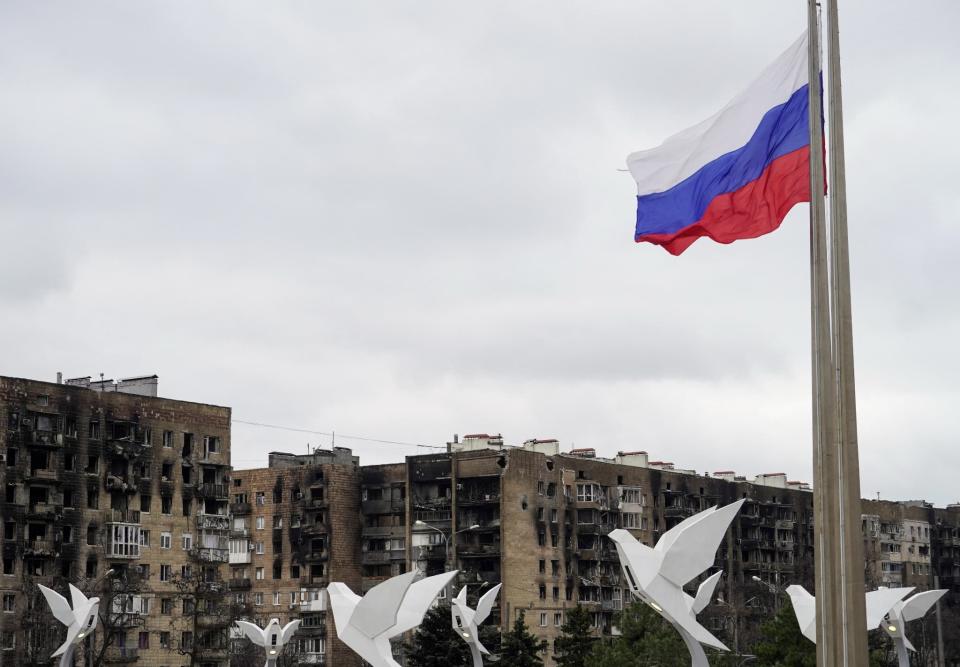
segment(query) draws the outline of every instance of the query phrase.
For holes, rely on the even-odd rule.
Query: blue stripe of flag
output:
[[[754,134],[747,144],[710,162],[682,182],[663,192],[638,197],[636,236],[651,234],[672,234],[700,220],[710,204],[717,196],[738,190],[758,178],[774,160],[809,144],[809,129],[808,110],[809,104],[808,85],[803,85],[783,104],[773,108],[765,114]]]

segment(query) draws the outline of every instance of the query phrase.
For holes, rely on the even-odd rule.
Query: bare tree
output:
[[[180,636],[173,639],[171,649],[188,658],[190,667],[197,667],[203,661],[224,661],[230,658],[230,628],[234,621],[250,615],[249,605],[237,602],[227,591],[227,587],[216,565],[202,565],[174,577],[172,581],[177,591],[177,597],[182,607],[182,613],[174,622],[174,628],[180,632]]]
[[[77,585],[89,596],[97,595],[100,599],[96,645],[93,651],[92,660],[94,667],[101,667],[113,658],[124,658],[135,657],[138,650],[138,636],[132,645],[126,645],[127,632],[135,632],[145,624],[142,606],[143,594],[147,592],[146,580],[137,570],[125,568],[112,576],[107,576],[90,583],[90,588],[85,588],[86,581]]]
[[[48,667],[51,663],[51,655],[66,638],[66,628],[54,619],[45,599],[33,578],[26,576],[23,584],[24,606],[18,617],[15,631],[19,640],[16,646],[14,664],[32,667]],[[52,582],[43,582],[69,597],[65,580],[59,578]]]

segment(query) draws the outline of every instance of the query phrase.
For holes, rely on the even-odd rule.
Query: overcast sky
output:
[[[232,406],[236,419],[337,433],[367,463],[394,461],[426,449],[345,439],[345,434],[437,446],[458,433],[501,432],[509,444],[544,436],[606,455],[637,449],[699,471],[786,472],[792,478],[811,478],[808,207],[797,206],[776,234],[726,247],[702,239],[679,259],[652,245],[633,243],[635,184],[621,169],[627,152],[648,147],[717,111],[805,28],[803,0],[716,2],[309,2],[44,2],[7,0],[0,13],[0,374],[53,380],[56,373],[117,377],[157,372],[163,396]],[[957,169],[960,50],[960,3],[847,0],[841,7],[854,320],[863,494],[955,502],[960,464],[960,289]],[[330,437],[234,424],[233,454],[236,467],[265,466],[267,451],[330,445]]]

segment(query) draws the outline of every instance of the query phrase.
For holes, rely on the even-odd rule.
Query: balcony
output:
[[[39,539],[28,541],[25,545],[24,554],[30,556],[36,556],[53,557],[59,554],[58,546],[53,540]]]
[[[189,552],[197,560],[208,562],[216,562],[229,563],[229,551],[225,549],[205,547],[196,547]]]
[[[252,512],[251,504],[247,502],[236,502],[230,504],[230,513],[236,516],[248,515]]]
[[[471,545],[458,547],[456,553],[457,557],[461,558],[484,557],[494,556],[500,554],[500,544],[491,544],[489,545]]]
[[[227,484],[207,483],[202,483],[196,489],[196,494],[201,497],[205,498],[221,500],[229,500],[229,488]]]
[[[382,514],[397,513],[405,511],[405,500],[381,499],[374,499],[372,500],[364,500],[361,504],[361,509],[363,514]]]
[[[36,502],[30,504],[28,511],[30,515],[40,518],[48,518],[54,516],[62,511],[62,506],[47,502]]]
[[[325,592],[319,592],[316,598],[311,600],[299,603],[299,609],[301,613],[323,612],[327,611],[326,596]],[[313,625],[304,627],[313,627],[322,626],[323,617],[318,617],[317,619],[311,618],[311,620],[318,621]]]
[[[104,659],[106,663],[112,664],[127,663],[135,661],[139,659],[139,648],[133,648],[112,646],[108,648]]]
[[[361,563],[370,565],[375,564],[385,564],[390,562],[390,551],[363,551]]]
[[[104,517],[103,519],[105,523],[117,523],[140,524],[141,520],[141,512],[136,510],[123,510],[109,509],[104,511]]]
[[[462,491],[457,493],[457,506],[479,505],[491,503],[499,503],[500,499],[500,494],[496,492],[482,492]]]
[[[309,536],[325,534],[329,531],[326,523],[311,523],[309,524],[301,524],[301,530],[304,536]]]
[[[366,538],[402,537],[405,535],[405,528],[402,526],[377,526],[373,527],[369,526],[362,527],[362,535]]]
[[[233,591],[249,590],[252,586],[250,578],[233,578],[229,580],[229,589]]]
[[[48,431],[31,431],[27,438],[27,443],[36,446],[62,447],[63,443],[63,434],[59,433],[55,433]]]
[[[131,476],[125,475],[118,475],[108,474],[105,483],[105,487],[107,491],[118,491],[126,493],[135,493],[139,490],[136,482]]]
[[[323,653],[303,653],[295,656],[298,665],[304,665],[321,666],[326,665],[325,654]]]
[[[422,545],[413,548],[413,552],[416,557],[421,560],[428,560],[441,559],[445,560],[447,555],[445,545]]]
[[[42,482],[54,482],[58,481],[58,471],[51,469],[37,468],[39,469],[32,469],[29,476],[30,480]]]
[[[248,564],[252,562],[252,558],[251,551],[248,550],[240,552],[231,551],[229,554],[229,564],[233,565],[236,564]]]
[[[197,530],[229,531],[230,527],[230,520],[228,516],[219,514],[207,514],[201,513],[197,515]]]

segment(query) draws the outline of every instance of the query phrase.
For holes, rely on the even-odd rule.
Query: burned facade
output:
[[[452,441],[444,451],[404,458],[403,462],[363,466],[349,449],[317,450],[306,456],[271,452],[266,468],[230,471],[230,408],[157,398],[155,376],[113,382],[84,379],[55,384],[0,376],[0,601],[0,667],[43,663],[60,642],[35,583],[64,591],[68,580],[109,602],[111,626],[98,628],[95,648],[105,663],[176,667],[194,662],[204,667],[226,667],[240,642],[230,642],[228,608],[262,624],[271,618],[302,620],[301,628],[287,651],[291,664],[359,667],[361,661],[337,639],[325,588],[340,580],[360,594],[392,576],[415,569],[429,576],[456,567],[460,574],[444,597],[466,585],[471,603],[497,582],[504,585],[488,623],[507,627],[523,609],[531,632],[548,641],[545,664],[553,664],[553,647],[568,610],[579,604],[589,609],[597,636],[615,635],[617,614],[629,600],[615,551],[607,535],[622,527],[650,546],[678,522],[710,506],[747,499],[717,551],[716,565],[725,571],[716,599],[699,618],[733,650],[750,651],[761,625],[785,599],[783,589],[794,582],[813,590],[813,500],[809,488],[777,472],[746,479],[726,470],[702,475],[631,451],[604,460],[592,448],[562,452],[556,440],[530,440],[514,448],[497,436],[479,434]],[[951,589],[943,602],[947,660],[960,661],[960,507],[935,508],[925,502],[862,501],[867,584]],[[192,577],[205,593],[190,598],[178,584]],[[112,585],[137,583],[119,596]]]
[[[0,514],[2,518],[2,571],[0,575],[0,665],[42,664],[57,643],[45,624],[47,609],[36,593],[36,582],[64,591],[69,580],[110,603],[109,645],[101,651],[105,662],[155,666],[181,664],[180,648],[195,652],[205,666],[227,665],[225,629],[211,620],[202,631],[172,621],[185,602],[174,581],[205,572],[212,578],[227,562],[228,488],[230,465],[230,408],[158,398],[156,376],[119,381],[80,379],[55,384],[0,376]],[[121,596],[112,593],[133,580],[138,583]],[[98,628],[95,650],[99,652],[106,631]]]
[[[236,602],[250,607],[252,619],[263,627],[273,617],[283,624],[297,617],[301,620],[300,629],[285,651],[296,664],[322,664],[359,667],[359,659],[337,639],[328,606],[326,587],[331,581],[341,581],[359,592],[361,585],[360,544],[360,494],[361,478],[358,462],[348,449],[336,448],[332,450],[318,450],[307,457],[271,452],[267,468],[234,471],[231,489],[231,526],[228,586]]]

